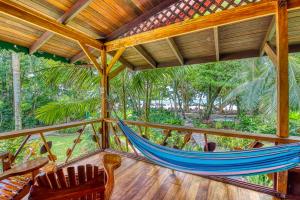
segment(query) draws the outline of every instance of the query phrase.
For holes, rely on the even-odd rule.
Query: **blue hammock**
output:
[[[192,152],[175,149],[155,144],[138,135],[122,121],[119,119],[118,124],[120,128],[134,146],[147,158],[151,161],[159,165],[176,170],[201,175],[228,176],[236,176],[247,175],[264,174],[281,171],[284,171],[296,167],[300,161],[300,143],[296,143],[262,148],[243,151],[217,152]]]

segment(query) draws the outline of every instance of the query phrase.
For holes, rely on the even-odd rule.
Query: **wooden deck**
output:
[[[122,156],[122,165],[116,172],[116,183],[112,199],[115,200],[146,200],[150,199],[157,200],[191,200],[195,199],[200,200],[270,200],[273,198],[268,195],[244,189],[218,182],[210,180],[197,176],[175,171],[175,174],[172,174],[171,170],[144,162]],[[100,153],[75,163],[74,165],[79,165],[88,163],[101,166],[102,164],[101,160],[104,153]]]

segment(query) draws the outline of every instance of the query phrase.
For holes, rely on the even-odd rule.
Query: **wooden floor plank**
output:
[[[115,179],[116,179],[114,191],[111,199],[114,200],[272,200],[271,196],[226,184],[206,179],[198,176],[176,171],[173,174],[171,170],[163,167],[132,159],[126,157],[122,157],[122,162],[121,167],[118,168],[115,173]],[[92,164],[102,167],[102,158],[104,154],[103,152],[80,161],[72,165],[79,165]]]

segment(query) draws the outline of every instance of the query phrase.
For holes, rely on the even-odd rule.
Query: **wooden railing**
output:
[[[98,119],[86,121],[81,121],[68,123],[57,125],[41,127],[29,129],[0,133],[0,141],[3,140],[26,136],[13,156],[13,160],[17,157],[25,145],[30,139],[31,135],[38,135],[41,137],[44,147],[44,148],[49,155],[49,160],[55,161],[56,157],[49,146],[44,133],[52,131],[56,131],[70,128],[82,126],[77,132],[78,132],[77,138],[75,139],[72,147],[68,149],[66,153],[67,155],[65,162],[68,162],[76,146],[80,142],[80,138],[84,130],[87,125],[91,125],[94,136],[93,137],[100,150],[101,148],[101,141],[100,143],[99,138],[101,131],[97,131],[94,126],[95,123],[100,123],[104,121],[109,124],[110,135],[114,137],[115,135],[115,141],[117,145],[122,146],[122,143],[118,137],[117,131],[117,127],[115,124],[117,120],[110,118],[104,119]],[[203,134],[206,142],[207,142],[207,135],[212,135],[217,136],[237,138],[244,139],[249,139],[257,141],[261,141],[270,142],[275,144],[282,143],[287,143],[300,142],[300,137],[295,136],[291,136],[287,138],[280,138],[275,135],[267,134],[262,134],[242,132],[231,130],[214,129],[198,128],[183,126],[160,124],[146,122],[125,120],[125,124],[136,126],[140,130],[136,132],[142,132],[142,127],[145,128],[145,127],[149,128],[162,129],[161,133],[164,134],[164,141],[166,141],[170,135],[171,131],[176,131],[183,135],[189,136],[192,134]],[[126,139],[125,149],[120,148],[121,149],[128,152],[130,144]],[[136,153],[134,148],[130,148]]]
[[[20,137],[25,137],[23,141],[13,156],[13,160],[18,156],[22,149],[29,140],[32,135],[39,135],[42,140],[44,148],[48,154],[50,160],[55,161],[56,157],[49,146],[44,134],[47,132],[60,130],[77,127],[82,127],[77,130],[77,136],[73,143],[72,147],[67,150],[66,154],[67,156],[65,160],[61,165],[67,165],[77,160],[78,158],[70,160],[73,152],[76,146],[80,141],[80,139],[85,129],[89,124],[92,128],[92,133],[100,150],[102,150],[101,142],[99,140],[101,134],[101,130],[97,131],[94,126],[94,124],[105,122],[108,123],[109,131],[111,138],[115,137],[115,142],[121,147],[120,150],[129,152],[130,148],[136,154],[133,158],[138,158],[145,161],[145,158],[141,157],[132,146],[127,139],[125,143],[126,150],[119,137],[121,132],[116,125],[117,119],[107,118],[105,119],[98,119],[87,121],[80,121],[57,125],[15,131],[0,133],[0,143],[4,140]],[[245,139],[269,142],[276,144],[281,143],[289,143],[300,142],[300,137],[292,136],[285,138],[281,138],[274,135],[242,132],[231,130],[196,128],[191,127],[161,124],[137,121],[124,120],[125,123],[129,125],[136,126],[139,133],[143,132],[141,128],[147,128],[162,129],[161,133],[164,134],[163,142],[167,140],[170,136],[171,131],[176,131],[185,137],[183,146],[179,147],[182,148],[187,143],[186,136],[191,136],[191,134],[203,134],[207,144],[207,135]],[[213,179],[238,186],[272,195],[280,198],[285,197],[284,195],[271,188],[260,186],[237,180],[217,177],[210,177]],[[80,155],[79,159],[87,157],[86,156]]]
[[[272,143],[275,145],[285,143],[291,143],[300,142],[300,137],[295,136],[291,136],[287,138],[281,138],[275,135],[267,134],[261,134],[220,129],[215,129],[197,128],[184,126],[168,125],[137,121],[123,120],[128,125],[133,126],[138,134],[145,134],[145,128],[152,129],[150,128],[163,130],[158,132],[164,135],[163,141],[159,141],[161,145],[168,145],[164,142],[166,142],[170,136],[172,131],[175,131],[181,135],[184,135],[183,144],[176,148],[183,148],[190,139],[192,134],[202,134],[204,137],[204,142],[206,146],[208,143],[208,135],[211,135],[219,137],[226,137],[253,140],[252,144],[256,142],[265,142]],[[273,180],[274,183],[273,188],[256,184],[250,183],[243,180],[239,180],[226,177],[210,176],[203,176],[206,178],[237,186],[243,188],[263,193],[270,195],[279,199],[283,199],[291,197],[291,195],[287,195],[276,190],[276,181],[272,178],[277,176],[273,174],[268,174],[268,177]],[[125,156],[139,160],[150,162],[149,161],[136,152],[136,151],[127,140],[125,144],[120,141],[121,132],[116,124],[117,120],[115,119],[107,118],[103,121],[108,122],[111,130],[111,136],[116,137],[115,141],[120,148],[107,150],[106,151],[116,152],[121,150],[120,154],[127,155]],[[126,146],[127,152],[124,152],[124,145]],[[204,146],[203,151],[209,151]],[[247,148],[254,148],[250,144]],[[128,143],[132,147],[128,149]],[[134,156],[133,151],[135,154]]]
[[[164,134],[168,133],[168,130],[181,132],[181,134],[185,134],[194,133],[210,135],[229,137],[236,138],[247,139],[251,139],[261,141],[277,143],[289,143],[300,142],[300,137],[296,136],[291,136],[287,138],[281,138],[275,135],[267,134],[261,134],[245,132],[236,131],[232,130],[218,129],[197,128],[184,126],[169,125],[152,123],[146,122],[136,121],[124,120],[125,124],[133,125],[138,127],[142,127],[155,128],[166,130],[167,131],[163,131]],[[118,120],[109,118],[110,119],[105,119],[103,120],[110,123],[114,123]]]
[[[45,151],[48,155],[50,161],[56,161],[57,159],[56,155],[53,152],[45,136],[45,133],[53,131],[63,130],[65,129],[79,127],[77,131],[76,138],[73,142],[72,147],[68,148],[66,152],[66,158],[64,163],[68,163],[68,162],[72,155],[76,146],[80,143],[82,136],[87,126],[90,124],[93,136],[93,140],[96,142],[99,149],[102,149],[100,139],[100,131],[98,132],[95,128],[94,124],[100,123],[104,120],[100,119],[95,119],[97,120],[81,121],[73,122],[57,125],[48,126],[29,129],[0,133],[0,141],[11,139],[19,137],[25,137],[23,141],[18,148],[14,154],[12,158],[12,162],[14,161],[31,138],[32,135],[39,135],[42,141],[43,145],[40,151]],[[60,152],[63,153],[65,152]]]

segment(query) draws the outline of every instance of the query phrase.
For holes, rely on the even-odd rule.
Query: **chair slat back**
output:
[[[112,154],[106,154],[103,158],[103,162],[105,169],[99,169],[99,167],[88,164],[85,166],[78,166],[76,170],[74,167],[69,167],[66,169],[59,169],[55,172],[50,172],[39,175],[36,179],[36,185],[32,186],[29,198],[31,200],[72,200],[77,199],[100,200],[107,200],[110,198],[114,184],[114,170],[118,168],[121,164],[121,160],[120,156]]]
[[[59,184],[62,189],[66,189],[68,187],[64,172],[63,171],[62,167],[61,169],[58,169],[57,172],[56,172]]]

